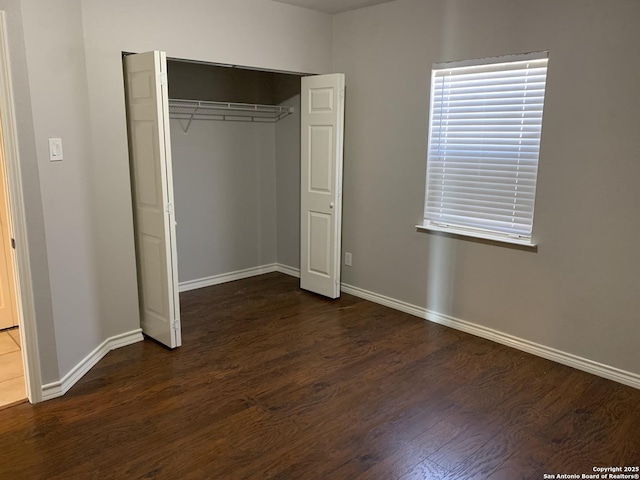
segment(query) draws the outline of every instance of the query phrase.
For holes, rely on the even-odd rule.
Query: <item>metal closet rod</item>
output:
[[[169,112],[174,118],[185,119],[189,120],[183,130],[186,135],[193,119],[203,119],[229,121],[274,122],[276,122],[294,112],[293,107],[285,106],[255,104],[228,102],[176,99],[169,99]]]

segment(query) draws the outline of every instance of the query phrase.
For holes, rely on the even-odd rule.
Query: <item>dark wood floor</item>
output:
[[[34,406],[23,404],[0,412],[0,479],[349,479],[537,479],[545,473],[591,473],[594,466],[640,465],[640,391],[349,296],[333,302],[299,290],[297,280],[277,273],[182,294],[183,347],[172,352],[148,340],[110,353],[64,397]]]

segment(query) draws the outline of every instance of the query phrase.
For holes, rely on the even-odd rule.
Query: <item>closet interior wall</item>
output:
[[[177,236],[179,283],[183,285],[195,282],[206,283],[220,276],[279,263],[294,268],[299,268],[300,204],[300,76],[258,71],[171,60],[168,64],[169,99],[178,99],[293,106],[294,113],[274,123],[242,121],[192,120],[185,134],[186,120],[174,118],[170,120]]]

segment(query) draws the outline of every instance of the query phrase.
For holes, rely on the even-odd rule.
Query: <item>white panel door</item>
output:
[[[156,51],[125,56],[126,84],[131,173],[133,194],[135,234],[141,321],[141,328],[146,335],[171,348],[181,346],[177,267],[176,233],[173,206],[173,193],[165,53]]]
[[[305,289],[332,298],[340,297],[341,222],[342,204],[342,183],[344,112],[344,96],[345,78],[344,74],[330,74],[302,78],[301,107],[301,253],[300,286]]]

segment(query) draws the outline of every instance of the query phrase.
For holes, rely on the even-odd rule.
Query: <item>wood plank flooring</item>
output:
[[[270,274],[181,294],[184,347],[171,352],[149,340],[110,353],[64,397],[34,406],[25,403],[0,412],[0,479],[360,479],[542,479],[544,473],[590,474],[594,466],[640,465],[640,391],[346,295],[334,302],[297,289],[297,280],[281,274]]]

